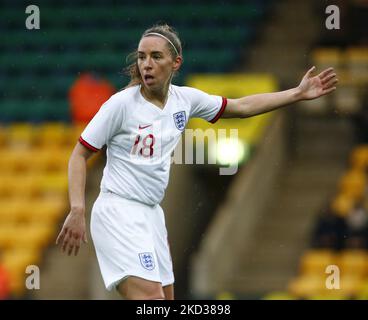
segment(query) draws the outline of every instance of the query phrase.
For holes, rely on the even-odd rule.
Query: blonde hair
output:
[[[175,59],[178,55],[182,56],[182,46],[177,32],[173,28],[166,24],[158,24],[144,31],[141,38],[152,35],[156,33],[167,39],[167,46],[173,59]],[[137,49],[127,56],[127,62],[130,63],[126,69],[125,68],[125,73],[130,76],[130,81],[124,89],[143,83],[138,66],[137,60],[138,56]]]

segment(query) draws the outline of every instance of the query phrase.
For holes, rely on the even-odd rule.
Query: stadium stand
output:
[[[42,1],[38,4],[42,12],[42,25],[40,30],[28,30],[24,28],[25,15],[21,3],[9,2],[5,8],[7,19],[0,22],[4,30],[1,43],[0,62],[4,87],[0,122],[17,121],[70,121],[69,107],[66,99],[67,93],[77,75],[86,71],[106,76],[115,87],[122,88],[127,81],[120,71],[124,67],[127,54],[133,51],[141,34],[145,28],[159,21],[165,21],[177,27],[183,40],[185,62],[176,83],[183,84],[187,74],[193,71],[198,72],[226,72],[233,69],[241,57],[241,51],[256,35],[257,25],[266,12],[268,1],[250,1],[245,4],[240,1],[221,5],[217,2],[202,1],[196,2],[196,9],[193,15],[192,3],[174,4],[169,1],[162,1],[160,6],[150,3],[128,1],[121,5],[116,5],[114,1],[106,1],[102,7],[98,1],[92,1],[86,8],[84,1],[64,1],[59,4]],[[217,49],[218,40],[226,44]]]
[[[367,299],[368,267],[368,218],[366,173],[367,167],[365,155],[367,151],[367,145],[356,145],[350,155],[349,166],[336,187],[338,193],[331,201],[328,209],[318,217],[311,240],[311,247],[303,253],[299,262],[299,268],[297,276],[290,280],[287,291],[281,293],[296,299],[314,299],[318,300],[339,299]],[[326,282],[329,274],[328,267],[337,267],[339,281],[335,289],[327,288]],[[268,299],[278,299],[279,295],[275,293],[269,293],[263,298]]]
[[[316,115],[322,110],[325,115],[329,115],[333,112],[350,120],[354,126],[355,134],[355,141],[351,144],[350,153],[346,154],[346,166],[345,171],[336,182],[334,196],[326,200],[327,204],[316,218],[309,247],[301,256],[296,276],[291,279],[284,293],[291,296],[295,299],[313,299],[317,300],[338,299],[367,299],[368,267],[368,205],[367,180],[368,158],[367,111],[368,57],[367,34],[362,31],[362,26],[367,16],[367,5],[365,1],[336,1],[332,3],[340,8],[342,22],[347,27],[335,32],[323,31],[311,53],[312,63],[318,67],[333,66],[339,75],[340,84],[335,96],[311,103],[306,107],[311,114]],[[338,268],[337,278],[339,283],[336,289],[328,289],[326,283],[327,278],[333,272],[326,270],[330,265]],[[322,9],[327,3],[315,3],[316,12]],[[272,292],[264,297],[272,297]]]

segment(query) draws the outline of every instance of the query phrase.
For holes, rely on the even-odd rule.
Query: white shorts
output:
[[[91,234],[95,248],[99,265],[106,288],[110,291],[118,285],[121,281],[130,276],[134,276],[152,281],[159,282],[164,286],[174,283],[174,277],[171,256],[167,236],[164,214],[162,209],[159,205],[151,206],[135,201],[126,199],[109,192],[101,192],[93,206],[91,216]]]

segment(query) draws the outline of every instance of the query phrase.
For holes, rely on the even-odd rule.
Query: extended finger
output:
[[[83,236],[83,240],[86,244],[88,242],[86,233],[84,233]]]
[[[317,76],[321,79],[322,79],[335,70],[331,67],[329,68],[324,70]]]
[[[335,75],[337,74],[333,73],[331,74],[330,74],[322,79],[321,80],[322,84],[324,84],[328,82],[329,80],[337,76]]]
[[[81,242],[81,238],[79,234],[77,233],[72,233],[71,241],[70,241],[68,253],[69,257],[73,252],[75,249],[74,254],[76,256],[79,250]]]
[[[336,73],[332,73],[330,74],[322,79],[321,78],[321,83],[324,84],[331,80],[331,79],[336,78]]]
[[[337,89],[336,88],[335,86],[327,89],[325,89],[323,90],[323,94],[327,94]]]
[[[62,241],[65,236],[67,232],[67,228],[63,228],[60,232],[56,240],[56,244],[58,244],[59,242],[63,242]]]
[[[78,254],[81,243],[81,242],[79,239],[77,243],[75,246],[75,248],[74,255],[77,256],[77,254]]]
[[[69,247],[68,252],[68,256],[70,256],[74,248],[74,244],[70,244]]]
[[[329,89],[331,87],[336,85],[338,81],[338,79],[334,77],[335,78],[330,79],[328,82],[323,85],[324,90],[325,89]]]
[[[79,248],[79,246],[75,246],[75,250],[74,254],[76,257],[79,251],[80,246]]]
[[[311,74],[316,68],[314,65],[313,67],[312,67],[307,71],[306,76],[308,76],[308,78]]]
[[[62,251],[65,252],[66,248],[70,241],[70,239],[67,235],[64,239],[62,246]]]

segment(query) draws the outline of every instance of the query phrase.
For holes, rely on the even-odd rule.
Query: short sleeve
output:
[[[191,112],[190,117],[194,117],[201,118],[210,122],[214,123],[220,118],[226,107],[227,103],[227,99],[223,97],[214,95],[210,95],[200,90],[192,88],[187,87],[188,91],[188,96],[190,100],[191,104]]]
[[[113,136],[119,132],[121,128],[125,118],[125,109],[121,99],[117,99],[117,96],[114,95],[108,100],[104,103],[96,114],[86,127],[79,138],[79,142],[89,149],[96,152],[102,148]]]

